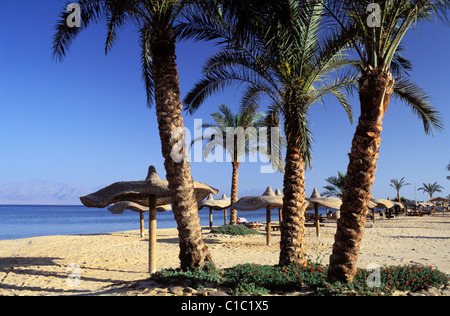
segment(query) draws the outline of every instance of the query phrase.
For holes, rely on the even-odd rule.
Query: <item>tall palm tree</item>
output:
[[[193,142],[204,140],[209,140],[209,144],[216,144],[223,147],[228,155],[230,155],[232,167],[231,196],[231,204],[234,204],[238,198],[238,170],[240,165],[241,157],[246,154],[259,152],[262,144],[258,144],[256,129],[261,127],[265,127],[266,117],[262,112],[257,111],[257,107],[248,107],[244,109],[237,114],[233,114],[228,106],[223,104],[219,106],[219,112],[214,112],[211,116],[215,123],[203,123],[202,128],[215,128],[215,132],[212,136],[206,135],[202,136],[193,140]],[[231,207],[230,214],[230,224],[235,226],[237,218],[237,211]],[[280,171],[282,167],[282,161],[277,154],[271,163]],[[215,147],[207,145],[204,150],[204,156],[210,155]],[[255,134],[249,135],[244,132],[255,132]],[[216,140],[216,134],[222,136]],[[242,136],[238,128],[244,133]],[[232,141],[229,141],[231,136],[233,136]],[[234,135],[229,135],[231,131]],[[265,148],[264,152],[268,152]],[[217,143],[218,139],[220,143]]]
[[[432,133],[434,129],[440,131],[443,125],[436,110],[430,104],[428,96],[407,77],[399,76],[399,72],[410,69],[411,65],[398,54],[402,40],[409,29],[418,22],[432,19],[437,16],[447,21],[447,11],[450,5],[450,0],[389,0],[377,2],[381,10],[379,16],[381,21],[377,21],[380,27],[373,27],[373,23],[366,22],[371,16],[367,12],[371,0],[339,0],[323,0],[326,5],[330,23],[340,28],[347,33],[357,33],[357,38],[352,41],[353,48],[359,58],[361,66],[361,76],[359,80],[359,93],[361,112],[359,121],[352,144],[340,220],[338,222],[328,276],[330,281],[352,282],[356,270],[356,266],[372,187],[374,180],[380,144],[383,118],[386,113],[393,92],[403,101],[422,119],[426,134]]]
[[[450,172],[450,163],[449,163],[446,168],[448,169],[446,170]],[[450,180],[450,176],[447,176],[447,179]]]
[[[418,188],[419,191],[423,191],[423,193],[426,193],[430,195],[430,199],[433,197],[434,193],[438,192],[442,192],[442,191],[444,188],[436,182],[434,183],[429,183],[427,184],[425,183],[424,182],[422,187]]]
[[[400,193],[400,189],[403,187],[407,185],[410,185],[410,183],[405,183],[404,177],[399,180],[397,179],[391,179],[390,182],[391,182],[390,185],[391,187],[395,188],[395,189],[397,193],[398,202],[401,202]]]
[[[146,87],[148,105],[151,106],[154,99],[155,104],[163,156],[165,160],[166,177],[173,192],[173,209],[179,232],[180,254],[181,268],[186,269],[201,266],[208,262],[212,262],[211,256],[202,238],[194,192],[193,181],[190,170],[190,165],[187,161],[175,162],[171,157],[172,148],[180,139],[172,139],[172,132],[178,128],[184,128],[180,95],[178,72],[175,52],[176,38],[173,30],[178,14],[193,1],[161,0],[80,0],[81,18],[82,23],[80,28],[71,28],[67,26],[66,21],[69,13],[63,12],[57,26],[53,41],[53,56],[61,61],[71,44],[78,34],[92,23],[97,23],[105,19],[107,28],[105,50],[106,54],[117,41],[117,30],[127,23],[134,24],[138,30],[141,55],[142,76]]]
[[[325,180],[330,184],[323,187],[328,191],[323,192],[322,195],[328,197],[335,196],[339,198],[342,198],[343,194],[344,186],[346,175],[338,171],[338,176],[332,176],[325,179]]]
[[[198,108],[207,96],[232,84],[244,85],[243,107],[256,105],[264,95],[270,102],[270,117],[276,117],[278,112],[283,117],[287,148],[285,160],[284,189],[280,250],[280,264],[285,265],[295,262],[305,262],[305,213],[306,209],[305,182],[305,168],[310,165],[312,137],[309,128],[308,112],[312,105],[320,102],[325,95],[330,94],[339,100],[352,122],[352,111],[342,90],[350,87],[356,82],[352,76],[341,76],[331,80],[327,76],[348,63],[341,53],[347,42],[347,37],[340,34],[332,34],[323,39],[318,36],[322,25],[319,12],[324,8],[315,0],[299,1],[285,0],[283,1],[241,1],[241,6],[245,8],[255,3],[260,4],[252,7],[253,13],[246,16],[244,31],[240,30],[241,22],[235,15],[227,16],[227,12],[223,11],[222,18],[207,26],[201,19],[191,22],[191,27],[197,31],[203,29],[203,38],[219,38],[229,45],[207,61],[204,71],[205,76],[193,89],[185,99],[186,106],[192,111]]]

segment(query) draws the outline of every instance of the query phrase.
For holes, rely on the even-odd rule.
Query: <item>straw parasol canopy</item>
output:
[[[377,203],[376,203],[371,200],[369,200],[368,204],[368,208],[371,209],[373,209],[377,207]]]
[[[395,205],[393,201],[385,199],[376,199],[372,198],[371,201],[377,204],[375,207],[378,208],[386,208],[388,209],[394,207]]]
[[[423,207],[427,207],[427,208],[434,205],[433,204],[433,203],[422,202],[418,202],[418,205]]]
[[[253,211],[258,210],[262,208],[282,208],[283,204],[282,195],[276,195],[273,191],[269,185],[264,193],[260,196],[245,196],[241,198],[232,205],[233,208],[240,211]]]
[[[127,209],[140,214],[140,238],[144,237],[144,212],[149,211],[149,207],[146,207],[133,202],[119,202],[107,208],[113,214],[123,214],[126,209],[127,211]],[[171,210],[172,206],[168,204],[168,205],[157,206],[156,211],[158,212],[162,212],[166,211]]]
[[[401,206],[399,207],[404,207],[404,205],[403,204],[399,202],[395,202],[387,199],[377,199],[371,198],[369,204],[369,208],[372,209],[372,219],[375,224],[375,208],[385,208],[386,210],[391,208],[397,205]]]
[[[336,197],[321,197],[319,193],[315,187],[310,198],[307,198],[307,201],[309,201],[309,205],[307,206],[307,210],[315,209],[315,220],[316,234],[319,238],[320,234],[320,225],[318,207],[320,206],[328,208],[337,209],[339,210],[342,203],[341,199],[340,199]]]
[[[117,182],[98,191],[80,198],[81,202],[87,207],[104,208],[111,204],[119,202],[133,202],[143,206],[150,207],[149,196],[153,195],[156,196],[156,206],[171,204],[171,191],[168,185],[168,181],[160,179],[154,166],[150,166],[148,172],[147,178],[143,181],[139,181]],[[210,193],[218,194],[218,190],[200,182],[194,182],[194,189],[196,200],[200,201],[207,197]]]
[[[316,188],[315,188],[310,198],[306,198],[309,202],[307,209],[308,210],[314,209],[314,204],[318,203],[318,206],[320,206],[333,209],[340,209],[340,207],[342,203],[341,199],[340,199],[336,197],[321,197]]]
[[[203,201],[202,201],[198,204],[198,208],[199,210],[205,207],[209,207],[209,213],[210,227],[212,227],[213,223],[212,210],[216,210],[218,211],[223,210],[224,212],[224,224],[226,224],[227,216],[227,209],[230,207],[231,203],[231,199],[226,197],[224,193],[220,199],[214,200],[214,199],[211,193],[207,199]]]
[[[118,202],[133,202],[145,207],[149,207],[150,212],[149,219],[149,272],[153,274],[156,270],[156,218],[157,206],[167,205],[171,203],[171,198],[172,192],[169,188],[167,180],[161,180],[157,174],[154,166],[150,166],[148,170],[148,175],[144,181],[139,181],[117,182],[102,189],[96,192],[80,198],[81,202],[88,207],[103,208]],[[203,183],[194,182],[194,190],[195,196],[198,202],[202,200],[212,193],[218,194],[218,190],[211,187]]]
[[[199,210],[202,208],[206,207],[210,208],[214,210],[222,210],[230,207],[231,201],[231,199],[226,197],[224,193],[220,199],[214,200],[214,199],[211,193],[206,200],[202,201],[198,204]]]
[[[394,205],[394,206],[398,206],[402,209],[406,206],[401,202],[393,201]]]
[[[430,202],[436,205],[440,205],[442,207],[441,211],[445,214],[445,209],[450,203],[450,199],[448,199],[441,197],[433,197],[427,202]]]
[[[446,203],[450,202],[450,199],[448,199],[440,197],[433,197],[427,202],[448,202]]]
[[[264,193],[260,196],[246,196],[241,198],[232,205],[233,208],[240,211],[253,211],[258,210],[264,208],[266,209],[266,244],[270,246],[271,234],[271,215],[270,211],[274,208],[283,208],[283,196],[277,195],[273,192],[272,188],[269,186]]]

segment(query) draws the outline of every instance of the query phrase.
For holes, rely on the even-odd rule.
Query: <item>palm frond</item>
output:
[[[337,99],[344,109],[349,119],[351,124],[353,124],[354,120],[352,107],[347,98],[347,94],[348,94],[352,94],[357,88],[357,74],[350,74],[349,72],[345,72],[342,76],[338,76],[335,80],[322,85],[316,88],[308,105],[308,108],[315,103],[320,101],[325,95],[331,94]],[[343,93],[344,89],[347,93]]]
[[[81,27],[69,27],[67,24],[67,19],[71,13],[66,11],[67,6],[72,2],[68,1],[61,14],[56,26],[56,32],[53,38],[52,51],[52,55],[55,60],[60,61],[64,58],[73,42],[81,31],[85,29],[92,23],[98,23],[106,16],[104,1],[98,0],[81,0],[77,2],[80,6],[81,12]]]
[[[150,40],[150,30],[145,26],[141,28],[139,36],[139,42],[141,49],[141,58],[142,78],[144,82],[146,92],[147,100],[147,106],[150,107],[152,106],[154,98],[154,85],[152,69],[153,65],[150,50],[149,44]]]
[[[268,81],[266,76],[257,75],[260,68],[255,69],[248,65],[246,62],[240,63],[236,60],[230,61],[232,57],[229,59],[224,58],[221,60],[217,56],[225,56],[226,52],[220,52],[211,58],[205,67],[211,67],[204,70],[205,75],[189,92],[183,100],[187,110],[191,114],[197,110],[199,106],[203,103],[205,99],[215,93],[223,91],[226,87],[234,85],[238,87],[247,84],[257,87],[261,90],[267,90],[267,86],[273,84]]]
[[[117,31],[121,30],[128,18],[128,12],[132,10],[133,1],[125,1],[111,0],[109,1],[105,1],[106,24],[107,28],[107,34],[105,44],[105,54],[107,54],[110,50],[117,40]]]
[[[424,128],[425,134],[434,134],[433,131],[436,130],[440,132],[443,130],[444,126],[443,122],[438,111],[431,106],[430,98],[422,88],[418,87],[415,83],[408,79],[403,79],[397,80],[394,86],[394,96],[408,105],[413,112],[415,114],[422,120]]]

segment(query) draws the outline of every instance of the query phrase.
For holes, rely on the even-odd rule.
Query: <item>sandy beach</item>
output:
[[[0,295],[90,295],[115,294],[108,290],[110,284],[144,279],[148,277],[148,237],[140,239],[138,230],[105,234],[41,237],[25,239],[0,241]],[[418,263],[435,267],[450,275],[450,216],[434,215],[421,217],[407,217],[401,216],[390,220],[378,219],[374,225],[370,220],[366,224],[365,235],[362,243],[359,266],[364,269],[371,263],[383,265]],[[280,232],[272,232],[272,246],[265,246],[265,235],[241,236],[237,237],[212,234],[209,228],[203,228],[203,235],[217,266],[223,268],[245,263],[254,263],[272,265],[278,264]],[[332,248],[336,226],[336,222],[327,222],[321,229],[321,237],[316,237],[314,228],[307,228],[307,253],[311,260],[327,264]],[[157,269],[172,268],[179,267],[177,229],[158,229],[157,259]],[[138,294],[157,295],[166,295],[168,291],[153,285]]]

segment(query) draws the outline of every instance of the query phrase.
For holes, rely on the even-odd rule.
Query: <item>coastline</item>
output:
[[[52,236],[0,241],[0,295],[98,295],[104,293],[106,287],[114,283],[129,282],[148,278],[148,235],[141,239],[137,230],[131,231],[99,234]],[[371,262],[379,265],[416,264],[431,265],[450,275],[450,216],[439,215],[416,217],[406,217],[402,216],[389,220],[377,218],[375,225],[367,221],[358,266],[365,269]],[[272,232],[272,242],[270,246],[265,246],[265,235],[236,236],[218,235],[210,233],[209,227],[203,227],[203,236],[218,268],[225,268],[245,263],[254,263],[268,265],[278,264],[280,231]],[[316,237],[314,228],[306,228],[307,254],[311,260],[327,264],[334,240],[336,222],[327,222],[321,229],[321,237]],[[177,229],[159,229],[157,235],[157,269],[177,268],[179,264]],[[79,271],[80,279],[79,287],[70,283]]]

